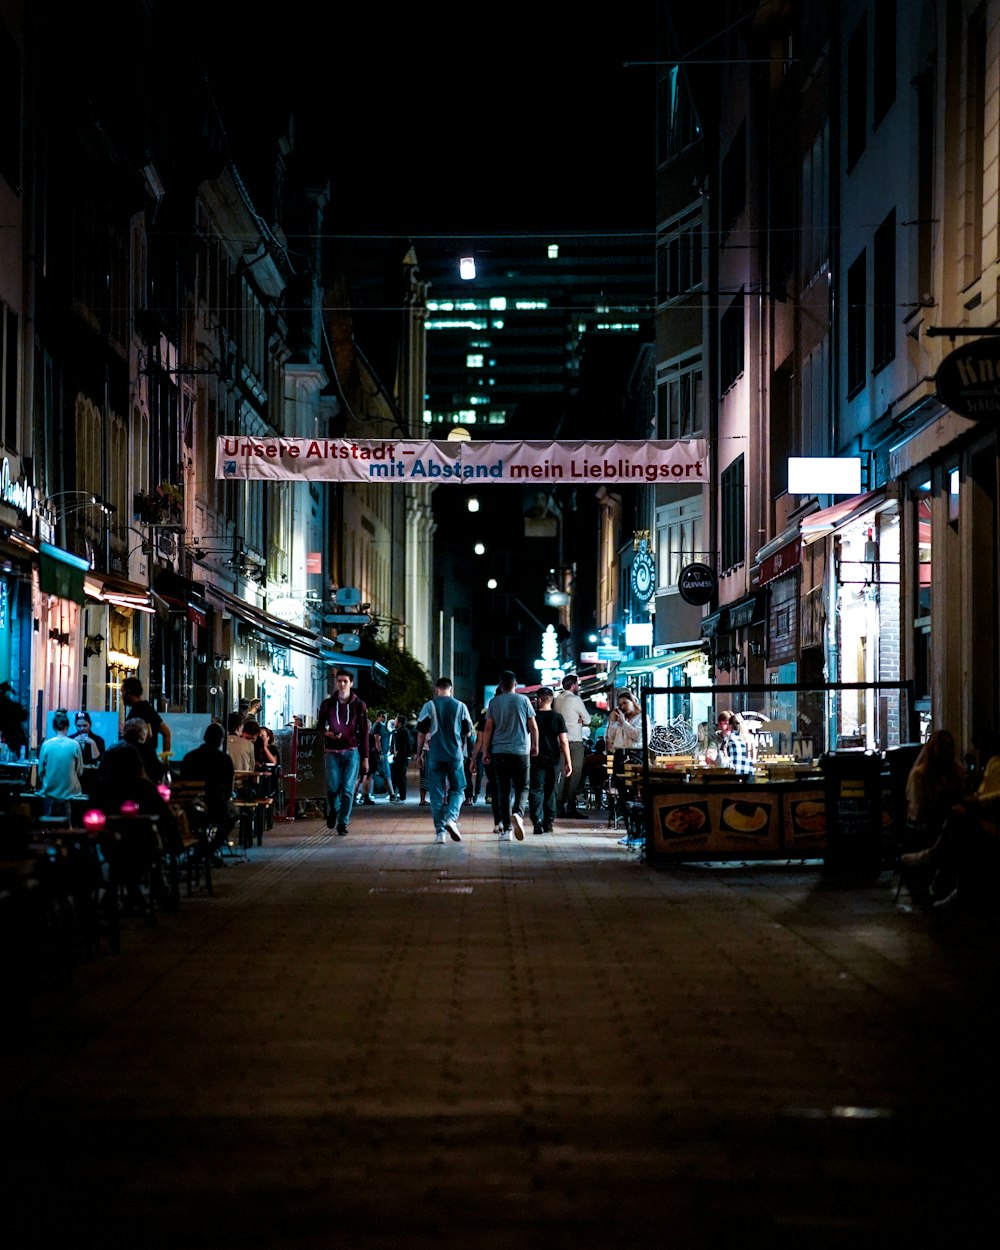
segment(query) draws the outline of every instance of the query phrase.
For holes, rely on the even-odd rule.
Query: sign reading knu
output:
[[[989,337],[974,341],[950,353],[940,364],[935,379],[938,398],[957,414],[976,419],[1000,419],[1000,338]]]

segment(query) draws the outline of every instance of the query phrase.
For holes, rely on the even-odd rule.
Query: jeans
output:
[[[491,764],[494,774],[494,799],[498,812],[498,822],[504,830],[511,830],[511,811],[523,816],[525,810],[528,792],[529,764],[530,756],[508,753],[496,753],[491,756]]]
[[[436,832],[443,832],[447,821],[457,821],[464,797],[465,775],[462,761],[428,761],[427,770],[427,786],[432,818]]]
[[[360,755],[356,748],[346,750],[326,752],[324,757],[326,784],[328,795],[328,810],[327,823],[331,828],[335,824],[346,827],[350,822],[360,771]]]
[[[532,822],[536,828],[550,830],[553,826],[556,815],[556,797],[557,777],[561,769],[561,762],[546,762],[536,757],[530,761],[530,782],[529,809]]]

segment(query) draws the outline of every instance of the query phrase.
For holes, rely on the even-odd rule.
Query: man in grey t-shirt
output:
[[[538,731],[533,707],[527,697],[515,692],[516,675],[507,669],[500,675],[500,692],[489,702],[483,736],[483,757],[485,762],[492,765],[498,800],[501,830],[499,840],[510,840],[511,830],[519,841],[525,836],[523,820],[528,794],[530,758],[538,754]]]
[[[464,766],[467,740],[474,727],[466,705],[452,696],[452,683],[449,677],[440,677],[435,684],[435,697],[424,704],[418,716],[418,754],[428,740],[427,783],[436,842],[444,843],[448,834],[455,841],[461,841],[458,819],[464,795],[466,781]]]

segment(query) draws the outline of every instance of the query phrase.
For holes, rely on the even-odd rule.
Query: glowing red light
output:
[[[121,814],[128,816],[139,814],[139,804],[133,800],[124,800],[120,807]]]
[[[156,787],[159,793],[165,802],[169,802],[171,794],[171,789],[169,785],[164,784],[160,784]]]
[[[98,809],[92,809],[85,811],[82,818],[84,827],[96,829],[104,828],[106,823],[106,818],[104,812]]]

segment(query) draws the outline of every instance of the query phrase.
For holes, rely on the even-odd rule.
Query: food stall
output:
[[[692,861],[710,861],[823,858],[830,867],[872,869],[880,865],[900,818],[899,783],[889,770],[887,751],[917,741],[918,727],[911,683],[838,683],[801,685],[788,683],[646,688],[641,692],[645,707],[655,694],[686,695],[711,691],[718,707],[758,706],[763,729],[769,724],[768,709],[783,696],[810,696],[801,703],[815,710],[817,700],[852,692],[889,691],[893,716],[885,718],[883,750],[857,748],[805,757],[800,749],[788,751],[789,735],[760,733],[753,776],[737,776],[731,769],[712,766],[693,756],[654,755],[648,748],[646,722],[639,761],[625,765],[627,785],[644,809],[646,860],[655,865]],[[790,738],[796,744],[809,739],[793,723]]]

